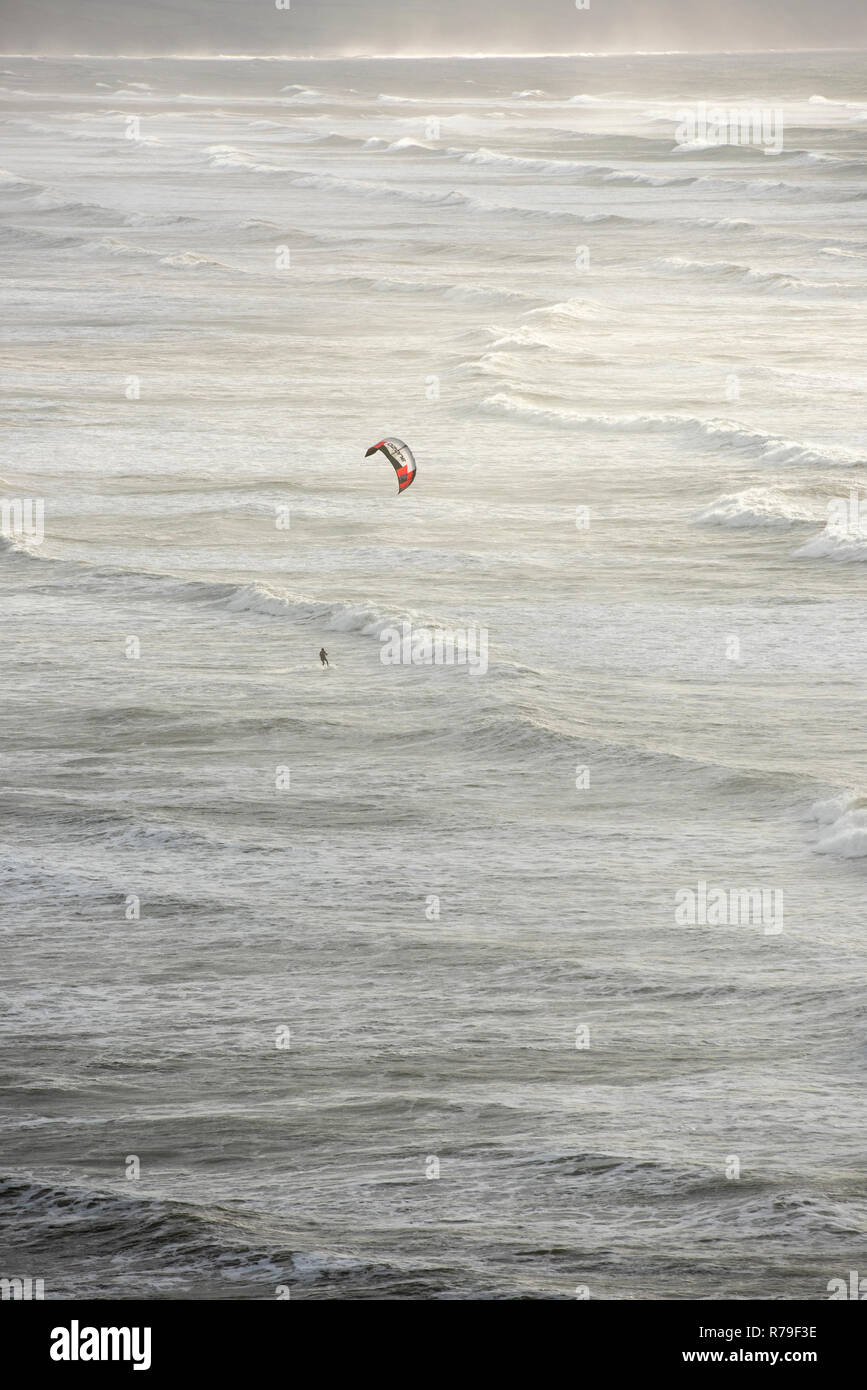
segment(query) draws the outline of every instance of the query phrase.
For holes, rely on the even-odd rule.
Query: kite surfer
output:
[[[329,666],[328,656],[325,648],[323,647],[320,651],[319,655],[322,666],[325,667]]]

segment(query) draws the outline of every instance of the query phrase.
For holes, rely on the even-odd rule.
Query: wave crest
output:
[[[814,846],[815,853],[831,855],[838,858],[859,858],[867,856],[867,797],[851,792],[830,799],[817,802],[807,811],[807,818],[818,825],[818,838]]]

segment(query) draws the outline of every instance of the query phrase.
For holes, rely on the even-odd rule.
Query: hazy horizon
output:
[[[0,50],[0,58],[9,58],[86,60],[91,59],[116,59],[120,61],[146,61],[152,59],[183,62],[208,61],[242,62],[247,61],[335,62],[344,61],[432,61],[440,59],[454,59],[470,61],[487,59],[592,58],[662,57],[666,56],[717,57],[774,54],[782,55],[852,53],[867,52],[866,42],[862,48],[849,45],[836,46],[776,48],[752,47],[739,48],[690,48],[657,50],[635,49],[578,50],[524,50],[408,52],[356,52],[315,54],[307,52],[249,53],[172,52],[130,53],[122,51],[57,53],[16,50]]]
[[[16,12],[9,0],[0,3],[0,51],[10,56],[216,57],[230,56],[311,58],[582,55],[595,56],[664,52],[704,53],[859,50],[867,46],[867,13],[852,0],[829,0],[821,9],[806,0],[770,0],[758,15],[749,0],[736,0],[724,6],[705,0],[687,6],[680,0],[658,0],[651,8],[634,0],[589,0],[589,8],[579,10],[573,0],[541,0],[530,10],[516,0],[505,0],[494,13],[487,5],[444,0],[434,10],[421,0],[376,0],[360,6],[356,0],[319,0],[315,7],[299,0],[279,9],[276,2],[252,9],[234,0],[185,0],[142,7],[129,0],[82,0],[72,11],[60,0],[32,0],[26,11]]]

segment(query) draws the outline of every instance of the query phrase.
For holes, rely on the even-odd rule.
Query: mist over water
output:
[[[43,55],[120,54],[138,57],[156,56],[261,55],[275,57],[438,56],[451,54],[697,52],[863,48],[867,45],[867,15],[859,0],[765,0],[758,6],[751,0],[691,0],[534,0],[499,0],[495,6],[475,0],[321,0],[270,0],[263,4],[241,4],[236,0],[165,0],[157,7],[127,0],[34,0],[24,6],[0,0],[4,50],[10,52]]]
[[[865,535],[852,520],[864,495],[867,104],[857,56],[803,54],[573,59],[222,61],[3,58],[0,94],[5,449],[0,500],[44,503],[44,538],[9,514],[0,547],[4,648],[0,862],[6,992],[0,1223],[7,1269],[45,1278],[47,1297],[273,1298],[279,1284],[300,1298],[561,1298],[816,1299],[863,1259],[864,887],[867,817],[863,740]],[[384,663],[381,636],[403,626],[485,631],[487,666]],[[765,143],[708,140],[708,111],[767,113]],[[418,479],[399,497],[388,462],[363,451],[391,432],[416,450]],[[759,892],[758,915],[734,917],[742,893]]]

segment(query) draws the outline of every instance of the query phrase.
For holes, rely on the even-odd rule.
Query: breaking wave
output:
[[[842,563],[867,563],[867,531],[844,530],[835,526],[827,526],[825,530],[794,552],[794,558],[803,559],[824,559]]]
[[[859,858],[867,856],[867,797],[853,793],[847,793],[815,803],[809,810],[806,818],[815,823],[817,838],[813,847],[816,853],[829,855],[839,858]]]
[[[681,274],[713,280],[720,283],[766,291],[806,292],[820,295],[831,292],[841,292],[852,293],[852,287],[836,282],[823,282],[805,280],[792,272],[768,269],[761,269],[738,263],[697,261],[678,256],[662,258],[655,263],[657,268],[667,273]]]
[[[499,392],[482,402],[485,411],[508,414],[533,422],[556,427],[632,433],[674,433],[695,444],[713,448],[734,450],[753,457],[758,461],[783,466],[846,467],[867,466],[867,458],[836,447],[818,447],[808,443],[783,439],[758,430],[750,430],[732,422],[669,414],[614,415],[603,413],[590,413],[539,405],[515,395]]]
[[[713,525],[735,529],[765,529],[786,530],[817,519],[818,506],[811,506],[802,499],[796,499],[777,489],[752,488],[739,493],[720,497],[696,516],[694,524],[705,526]]]

